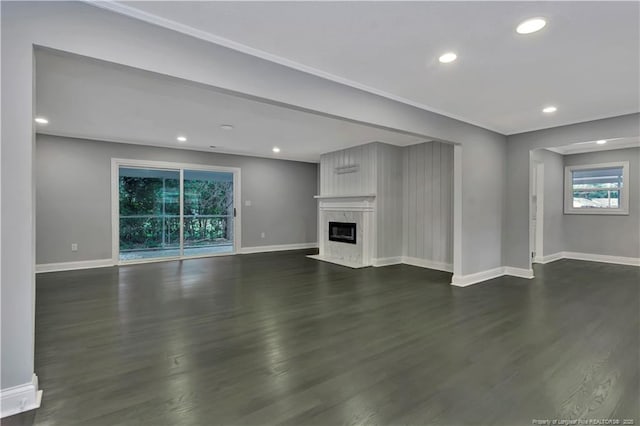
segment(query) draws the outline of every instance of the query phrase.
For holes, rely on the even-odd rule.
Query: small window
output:
[[[569,166],[565,168],[565,214],[628,214],[628,162],[587,165],[583,166]]]

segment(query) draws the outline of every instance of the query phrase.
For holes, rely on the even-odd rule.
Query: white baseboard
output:
[[[534,263],[544,264],[553,262],[564,258],[564,252],[560,252],[556,253],[540,257],[535,257],[534,259]]]
[[[4,418],[10,416],[23,412],[35,409],[40,407],[42,395],[42,390],[38,390],[38,381],[37,376],[33,374],[31,382],[5,389],[0,390],[0,405],[1,409],[0,418]]]
[[[436,261],[410,257],[402,257],[402,263],[413,266],[421,267],[431,269],[447,272],[453,272],[453,266],[452,264]]]
[[[115,266],[112,259],[99,259],[95,260],[77,261],[68,262],[41,264],[36,265],[36,273],[40,273],[86,269]],[[239,253],[244,254],[267,252],[304,249],[314,248],[318,248],[318,243],[303,243],[299,244],[275,245],[268,246],[246,247],[241,248]],[[149,262],[171,260],[176,259],[150,259]],[[144,262],[131,262],[134,263],[145,263]]]
[[[114,266],[113,259],[99,259],[97,260],[78,261],[68,262],[54,263],[44,264],[40,264],[36,265],[36,273],[41,273],[59,271],[64,271],[85,269],[105,267],[109,267]]]
[[[351,268],[356,269],[365,268],[372,265],[364,265],[361,263],[352,262],[347,260],[321,256],[322,255],[307,255],[306,257],[317,260],[334,264]]]
[[[640,266],[640,258],[636,258],[616,256],[574,252],[568,252],[564,251],[534,259],[535,263],[545,264],[559,260],[564,259],[578,260],[617,264],[635,266]]]
[[[640,266],[640,258],[636,258],[604,255],[584,253],[572,252],[562,252],[564,259],[580,260],[598,262],[616,264],[635,266]]]
[[[375,267],[387,266],[392,265],[399,264],[403,263],[403,258],[401,257],[390,257],[388,258],[376,258],[372,259],[372,265]]]
[[[528,269],[511,267],[506,266],[505,268],[504,266],[504,275],[514,276],[516,277],[528,279],[533,279],[534,277],[534,273],[532,269]]]
[[[498,268],[467,275],[453,275],[451,285],[462,287],[478,283],[505,275],[513,276],[528,279],[534,278],[534,274],[532,269],[527,269],[504,266]],[[640,258],[635,258],[594,254],[571,252],[560,252],[538,258],[536,263],[548,263],[562,259],[567,259],[588,261],[635,266],[640,266]]]
[[[308,249],[313,248],[318,248],[318,242],[312,243],[304,243],[292,244],[276,245],[264,246],[246,247],[242,247],[239,251],[240,254],[247,254],[267,252],[283,251],[292,250]]]
[[[452,264],[435,261],[411,257],[401,256],[403,257],[394,257],[373,259],[372,263],[374,267],[378,267],[399,264],[405,264],[413,266],[442,271],[447,272],[452,272],[453,270]]]
[[[471,274],[463,275],[452,275],[451,285],[463,287],[475,284],[499,277],[504,275],[504,267],[500,267],[492,269],[483,271]]]
[[[534,278],[533,270],[520,268],[502,266],[500,267],[471,274],[465,275],[453,275],[451,285],[463,287],[479,283],[506,275],[513,276],[526,279],[530,279]]]
[[[372,266],[376,267],[391,266],[389,265],[404,264],[447,272],[452,272],[453,269],[452,264],[418,258],[399,256],[400,257],[376,258],[372,259]],[[333,261],[321,257],[319,256],[307,256],[318,260]],[[354,267],[349,262],[345,263],[341,261],[337,261],[333,262],[347,266]],[[362,267],[360,264],[358,267]]]

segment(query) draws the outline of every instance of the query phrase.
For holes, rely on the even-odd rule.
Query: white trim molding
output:
[[[190,163],[120,158],[111,157],[111,198],[112,258],[113,264],[124,264],[143,263],[145,262],[131,261],[121,262],[119,258],[119,229],[120,223],[119,216],[119,179],[120,167],[145,168],[167,170],[179,172],[180,192],[180,255],[176,259],[188,259],[190,256],[184,256],[184,231],[183,227],[184,197],[184,170],[190,170],[233,173],[233,205],[235,213],[233,223],[233,251],[226,254],[236,254],[241,246],[242,219],[241,186],[241,168]]]
[[[4,418],[10,416],[35,409],[40,407],[43,391],[38,389],[38,378],[34,373],[31,382],[5,389],[0,390],[0,403],[1,409],[0,418]]]
[[[451,281],[451,285],[460,287],[464,287],[482,282],[496,278],[504,275],[504,267],[499,267],[492,269],[483,271],[471,274],[463,275],[454,274]]]
[[[564,254],[563,252],[559,252],[557,253],[556,253],[540,257],[536,256],[534,259],[534,263],[545,264],[553,262],[564,258]]]
[[[293,250],[307,249],[318,248],[318,242],[313,242],[311,243],[285,244],[281,245],[258,246],[250,247],[242,247],[239,251],[240,254],[248,254],[268,252],[284,251]]]
[[[371,200],[376,198],[376,194],[353,194],[349,195],[314,195],[313,199],[324,200],[329,200],[350,201],[354,201],[356,202],[362,200]]]
[[[313,259],[338,265],[348,267],[354,269],[359,269],[367,267],[372,265],[364,265],[360,262],[352,262],[348,260],[328,257],[323,256],[319,255],[309,255],[306,257]]]
[[[640,266],[640,258],[636,258],[616,256],[594,254],[573,252],[563,252],[563,259],[579,260],[597,262],[616,264],[625,265],[636,266]]]
[[[566,166],[564,173],[564,214],[581,215],[629,215],[629,187],[631,182],[629,180],[629,161],[620,161],[616,162],[594,164],[576,165]],[[612,168],[622,168],[622,186],[619,190],[619,206],[616,208],[577,208],[573,207],[573,172],[578,171],[604,169],[610,169]]]
[[[388,258],[373,258],[372,261],[372,266],[377,267],[387,266],[399,264],[404,263],[402,257],[390,257]]]
[[[528,269],[502,266],[500,267],[471,274],[463,275],[453,275],[452,278],[451,285],[460,287],[464,287],[483,282],[506,275],[512,276],[525,279],[530,279],[534,278],[533,269]]]
[[[453,265],[449,263],[442,262],[430,260],[405,256],[401,258],[402,263],[413,266],[419,267],[441,271],[453,273]]]
[[[504,269],[504,275],[506,275],[527,279],[533,279],[534,277],[534,273],[532,269],[528,269],[511,267],[505,266]]]
[[[198,258],[218,257],[223,256],[232,255],[232,253],[217,253],[200,256],[190,256],[183,258],[178,257],[150,259],[127,262],[114,263],[112,259],[102,259],[42,264],[36,265],[36,273],[41,273],[76,270],[110,267],[121,265],[122,266],[137,264],[148,263],[182,260],[188,260]],[[318,248],[318,242],[308,243],[247,247],[240,248],[239,254],[245,254],[269,252],[306,249]]]
[[[373,258],[371,266],[380,267],[402,264],[418,267],[452,273],[453,271],[453,264],[430,260],[403,256],[399,257],[378,258]],[[352,266],[352,263],[339,260],[323,258],[319,256],[307,256],[319,260],[325,260],[329,262],[356,268],[361,268],[363,265]]]
[[[634,266],[640,266],[640,258],[639,258],[605,255],[597,254],[564,251],[534,259],[536,263],[544,264],[563,259],[578,260],[625,265]]]
[[[115,266],[112,259],[98,259],[96,260],[77,261],[43,264],[38,264],[35,269],[36,273],[40,273],[75,270],[108,267]]]
[[[356,268],[373,265],[373,255],[376,251],[376,243],[377,239],[375,227],[376,219],[376,194],[364,194],[358,195],[350,194],[345,196],[335,195],[321,195],[313,197],[319,199],[318,212],[318,226],[319,254],[312,258],[338,264],[349,267]],[[361,221],[359,225],[359,236],[353,254],[359,260],[345,259],[341,256],[330,255],[330,246],[328,229],[329,223],[327,217],[331,212],[338,212],[361,213]]]

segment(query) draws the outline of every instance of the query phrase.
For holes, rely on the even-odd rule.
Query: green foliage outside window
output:
[[[119,182],[120,214],[120,250],[127,250],[180,247],[180,196],[179,179],[148,177],[135,177],[121,176]],[[184,180],[184,234],[185,246],[203,246],[227,242],[232,239],[232,215],[233,191],[232,182]]]

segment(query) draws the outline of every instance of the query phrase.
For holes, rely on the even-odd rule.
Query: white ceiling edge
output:
[[[552,129],[559,127],[571,126],[573,125],[592,122],[593,121],[603,120],[613,118],[636,114],[640,113],[640,111],[633,109],[614,115],[607,114],[603,115],[598,115],[585,121],[579,121],[564,123],[566,124],[553,125],[546,127],[533,127],[526,130],[520,131],[516,133],[505,134],[505,136],[510,137],[515,136],[526,133],[530,133]]]
[[[209,148],[185,145],[151,143],[132,140],[127,140],[116,138],[112,138],[98,137],[74,133],[70,133],[51,131],[44,129],[37,129],[36,134],[48,136],[60,137],[100,142],[117,143],[156,148],[163,148],[204,152],[212,154],[220,154],[247,157],[253,157],[274,160],[302,162],[313,164],[319,164],[321,160],[311,160],[307,157],[298,157],[285,154],[282,155],[278,154],[260,154],[252,152],[232,150],[221,148]]]
[[[614,139],[609,139],[607,144],[599,145],[594,142],[596,141],[582,142],[565,146],[546,148],[542,148],[562,155],[568,155],[604,151],[632,148],[640,148],[640,139],[636,138],[622,138],[618,140]]]
[[[420,103],[341,77],[256,48],[251,47],[217,35],[194,28],[190,26],[140,10],[113,0],[103,0],[95,2],[91,0],[82,0],[87,4],[123,15],[187,35],[252,56],[331,81],[389,99],[427,111],[448,117],[504,135],[508,133],[503,129],[494,128],[467,118]]]

